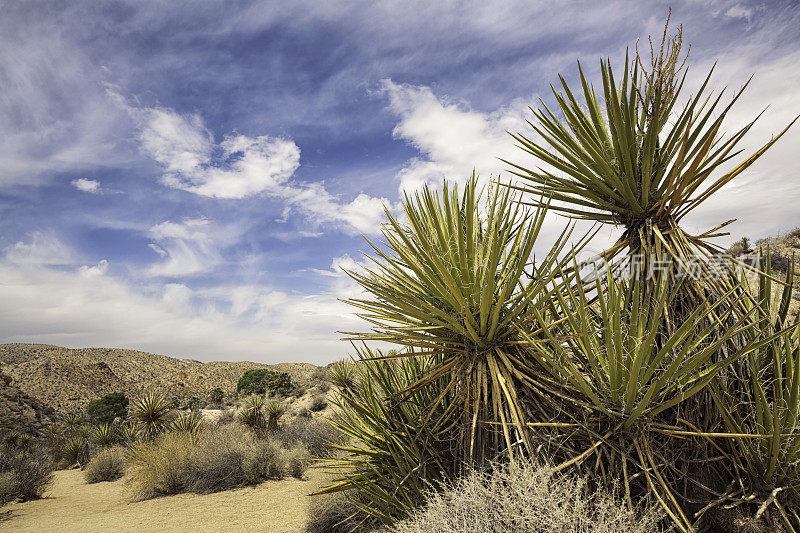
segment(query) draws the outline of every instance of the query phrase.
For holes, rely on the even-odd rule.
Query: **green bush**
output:
[[[297,386],[286,372],[277,372],[266,369],[252,369],[245,372],[239,380],[237,384],[237,392],[247,395],[252,394],[268,394],[289,395]]]
[[[128,412],[129,398],[123,393],[118,392],[108,394],[99,399],[92,400],[88,405],[86,409],[87,414],[91,421],[96,422],[111,422],[116,418],[126,419]]]
[[[117,447],[110,447],[102,450],[93,458],[89,462],[84,472],[84,478],[89,484],[107,481],[115,481],[123,476],[125,468],[124,457],[124,453],[122,449]]]

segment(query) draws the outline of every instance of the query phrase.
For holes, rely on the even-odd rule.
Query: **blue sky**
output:
[[[497,156],[527,162],[504,131],[524,131],[529,106],[544,97],[559,72],[574,81],[578,57],[593,77],[601,56],[620,62],[638,37],[660,34],[669,4],[691,47],[689,87],[719,60],[713,87],[739,88],[752,73],[757,77],[730,117],[729,128],[741,125],[771,104],[750,135],[748,148],[756,148],[800,111],[800,8],[793,2],[315,2],[0,2],[0,308],[0,342],[41,342],[71,346],[118,346],[205,360],[307,361],[324,363],[344,356],[348,347],[336,332],[364,327],[338,299],[359,293],[339,268],[357,268],[365,248],[361,234],[376,235],[386,206],[395,210],[402,191],[446,178],[463,181],[474,167],[485,178],[505,171]],[[687,223],[700,230],[737,217],[730,239],[772,235],[800,225],[800,190],[795,162],[800,136],[795,128],[756,165],[721,192]],[[564,222],[553,215],[547,228],[551,236]]]

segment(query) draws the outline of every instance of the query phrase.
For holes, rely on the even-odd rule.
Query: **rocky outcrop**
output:
[[[45,426],[55,421],[57,416],[54,409],[33,398],[15,386],[13,378],[6,374],[0,372],[0,433],[6,430],[13,430],[20,433],[24,433],[36,437],[40,437]]]

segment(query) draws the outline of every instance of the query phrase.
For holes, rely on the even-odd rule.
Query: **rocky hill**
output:
[[[40,436],[43,428],[56,420],[56,414],[54,409],[31,397],[16,386],[12,377],[0,372],[0,434],[5,430],[12,430],[34,436]]]
[[[319,367],[306,363],[285,363],[270,365],[248,362],[212,362],[206,363],[131,350],[108,348],[70,349],[56,346],[35,344],[0,344],[0,371],[13,379],[14,384],[23,393],[60,412],[75,412],[84,408],[90,400],[112,392],[123,392],[132,398],[148,391],[155,391],[170,397],[207,399],[210,391],[219,386],[227,395],[235,392],[238,379],[247,370],[254,368],[265,368],[289,373],[295,381],[302,383],[309,379]]]

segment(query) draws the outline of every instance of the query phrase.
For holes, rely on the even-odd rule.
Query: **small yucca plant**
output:
[[[134,421],[130,421],[123,424],[121,428],[121,441],[127,445],[131,445],[137,442],[140,437],[140,433],[138,424]]]
[[[113,445],[118,441],[119,435],[117,429],[112,422],[104,422],[95,426],[91,439],[93,443],[103,447]]]
[[[263,429],[266,424],[264,410],[266,403],[265,396],[254,394],[246,398],[243,403],[238,414],[238,418],[241,423],[255,430]]]
[[[192,435],[198,434],[202,426],[203,418],[202,414],[198,412],[191,412],[187,413],[183,413],[173,420],[170,425],[170,430],[186,432]]]
[[[83,424],[84,420],[83,416],[78,413],[69,413],[64,416],[62,420],[62,424],[66,429],[70,430],[75,429],[79,427]]]
[[[155,393],[147,393],[133,402],[133,406],[131,412],[131,417],[139,424],[142,435],[146,440],[152,439],[166,428],[168,423],[168,416],[172,410],[169,402],[165,397]]]
[[[275,432],[279,430],[278,422],[285,412],[287,410],[281,401],[273,400],[266,404],[264,410],[267,416],[267,430],[271,432]]]
[[[330,382],[341,390],[346,391],[352,389],[355,385],[355,381],[357,378],[357,370],[354,362],[345,359],[334,363],[330,366],[328,374]]]
[[[769,254],[762,261],[755,298],[749,299],[747,303],[758,315],[747,335],[752,340],[771,335],[771,342],[754,352],[750,353],[736,373],[732,373],[713,383],[712,394],[718,413],[733,441],[733,457],[738,467],[736,472],[746,472],[752,485],[771,495],[765,501],[764,506],[775,505],[783,518],[787,516],[776,495],[781,492],[800,503],[800,383],[800,324],[787,317],[794,283],[794,259],[790,263],[783,286],[773,295]],[[800,518],[790,510],[795,519],[794,527],[800,528]]]
[[[331,400],[338,411],[330,422],[351,440],[347,445],[331,445],[347,454],[340,458],[328,460],[336,476],[333,483],[315,494],[342,492],[350,496],[361,520],[372,520],[386,524],[407,517],[415,507],[424,501],[426,490],[445,480],[452,480],[461,467],[461,460],[455,453],[456,428],[443,432],[424,422],[426,417],[442,415],[456,399],[456,393],[449,385],[449,377],[441,376],[428,380],[427,386],[409,391],[410,386],[429,375],[442,362],[442,356],[418,356],[388,359],[366,347],[358,349],[361,377],[351,388]]]

